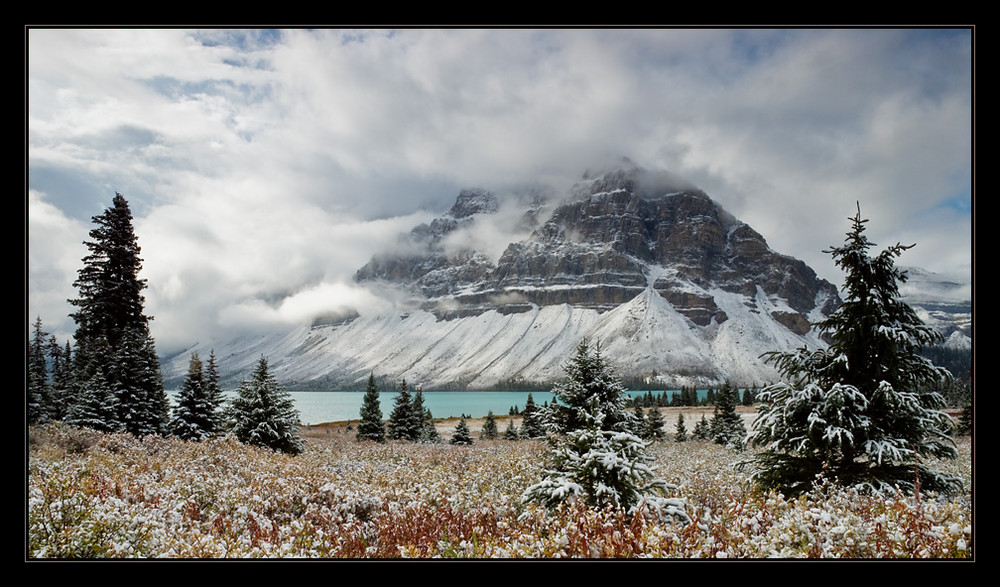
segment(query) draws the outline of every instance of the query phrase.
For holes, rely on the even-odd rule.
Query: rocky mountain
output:
[[[561,196],[539,191],[500,197],[484,189],[462,190],[450,211],[402,236],[398,250],[376,255],[356,272],[355,280],[379,292],[394,292],[400,301],[395,312],[322,320],[274,337],[239,340],[212,346],[225,370],[239,374],[265,353],[278,380],[295,389],[357,389],[371,372],[427,388],[483,388],[549,383],[562,377],[564,364],[581,338],[596,340],[622,376],[656,379],[656,385],[718,385],[727,379],[740,386],[766,383],[777,374],[759,358],[766,351],[824,344],[809,324],[829,315],[840,303],[836,288],[799,260],[771,250],[761,235],[731,215],[700,190],[670,175],[626,165],[598,173],[588,173],[569,193]],[[188,353],[171,366],[173,374],[184,374]]]
[[[443,319],[473,316],[491,310],[505,313],[528,312],[532,308],[564,304],[604,312],[619,307],[651,288],[694,325],[703,329],[726,322],[729,317],[720,306],[712,289],[744,296],[747,307],[756,309],[758,292],[777,304],[768,315],[799,336],[809,333],[808,315],[815,311],[826,314],[840,302],[834,285],[821,280],[803,262],[771,251],[761,235],[726,212],[700,190],[689,188],[674,192],[640,168],[613,170],[578,184],[569,200],[554,205],[543,223],[544,205],[536,199],[521,220],[521,226],[538,225],[527,239],[511,243],[495,263],[479,250],[442,246],[457,229],[475,226],[478,216],[495,214],[499,207],[495,195],[479,190],[462,192],[451,211],[443,217],[415,228],[409,237],[414,247],[408,255],[378,256],[357,272],[357,281],[384,282],[405,287],[425,300],[421,307]]]
[[[945,338],[944,346],[956,349],[971,349],[973,332],[972,309],[972,288],[967,279],[959,275],[950,275],[932,272],[916,267],[902,267],[908,278],[900,287],[900,293],[903,300],[915,310],[924,322],[936,328]]]

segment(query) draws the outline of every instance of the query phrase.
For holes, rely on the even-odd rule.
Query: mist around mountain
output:
[[[228,383],[235,385],[263,354],[280,382],[294,389],[362,389],[369,375],[431,389],[545,388],[563,376],[563,365],[581,339],[595,341],[621,376],[657,387],[713,387],[728,381],[737,386],[757,386],[773,381],[777,373],[760,358],[767,351],[825,345],[811,324],[829,315],[841,303],[836,286],[820,278],[804,262],[772,250],[759,233],[727,212],[697,187],[669,173],[643,170],[625,161],[614,167],[588,171],[567,194],[534,185],[506,194],[479,188],[463,190],[449,211],[399,237],[397,245],[360,264],[354,280],[390,302],[388,311],[328,314],[288,332],[200,344],[165,361],[166,381],[182,376],[191,352],[207,355],[213,348]],[[961,344],[971,336],[971,306],[962,284],[912,268],[903,293],[949,336],[949,344]]]

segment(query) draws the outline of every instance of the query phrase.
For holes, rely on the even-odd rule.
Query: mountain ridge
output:
[[[482,188],[462,190],[448,212],[402,235],[398,249],[376,254],[355,273],[355,282],[377,292],[404,293],[391,312],[323,317],[285,333],[198,345],[171,359],[165,379],[183,377],[190,352],[205,354],[213,348],[225,377],[234,385],[261,355],[267,355],[272,372],[283,384],[299,389],[359,389],[370,373],[430,389],[489,389],[501,384],[547,385],[563,377],[563,365],[581,339],[596,341],[621,376],[670,387],[765,384],[778,376],[760,357],[766,351],[825,345],[811,324],[829,315],[840,303],[838,291],[803,262],[772,250],[761,235],[726,211],[700,189],[672,175],[627,165],[586,174],[566,195],[534,188],[502,197]]]

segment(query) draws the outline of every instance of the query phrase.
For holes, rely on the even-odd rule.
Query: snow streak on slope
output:
[[[294,385],[332,389],[360,389],[370,372],[432,389],[442,386],[466,386],[470,389],[487,389],[501,382],[552,382],[564,376],[563,365],[581,339],[597,342],[620,374],[648,376],[656,372],[667,385],[717,385],[728,379],[739,386],[770,381],[777,374],[759,358],[762,353],[778,348],[792,348],[806,343],[821,345],[815,335],[797,336],[770,318],[770,311],[787,309],[760,292],[751,304],[744,295],[718,290],[708,291],[730,319],[703,329],[696,328],[651,286],[665,270],[650,265],[648,289],[625,304],[605,312],[566,305],[534,306],[527,312],[505,314],[492,309],[476,316],[444,320],[427,311],[362,316],[342,324],[300,328],[283,336],[215,348],[216,356],[232,371],[248,371],[261,354],[275,358],[270,365],[277,379]],[[175,374],[184,372],[187,357],[178,357],[169,369]],[[210,348],[190,350],[206,356]]]

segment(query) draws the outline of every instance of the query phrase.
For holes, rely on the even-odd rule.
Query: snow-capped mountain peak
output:
[[[225,372],[241,373],[264,353],[279,380],[299,388],[356,389],[371,372],[431,389],[440,387],[486,389],[499,384],[545,384],[561,378],[563,364],[581,338],[596,340],[623,377],[655,377],[669,385],[759,384],[773,379],[776,373],[759,358],[765,351],[824,344],[809,324],[828,315],[840,302],[835,286],[821,279],[802,262],[771,250],[761,235],[721,208],[704,192],[668,173],[647,171],[629,164],[589,174],[564,196],[501,199],[485,189],[462,190],[451,210],[405,235],[403,250],[375,256],[359,269],[354,279],[376,291],[389,288],[407,293],[407,302],[391,312],[315,322],[279,336],[212,344]],[[188,357],[176,357],[167,373],[183,374]]]

